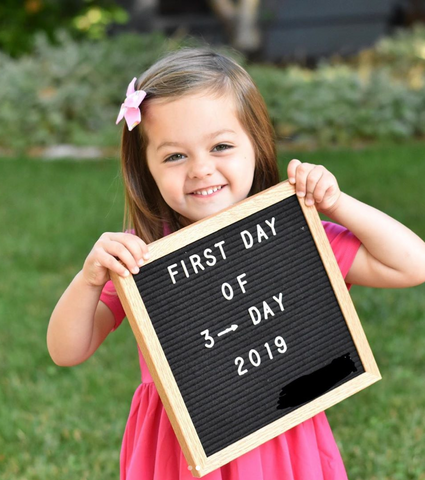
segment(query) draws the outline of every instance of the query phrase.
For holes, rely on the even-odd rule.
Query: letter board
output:
[[[287,181],[247,199],[228,209],[150,244],[151,258],[136,275],[127,278],[111,275],[133,330],[193,475],[202,476],[379,380],[380,375],[316,210],[299,201],[292,186]]]

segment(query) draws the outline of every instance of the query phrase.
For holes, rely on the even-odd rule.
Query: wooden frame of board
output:
[[[180,444],[193,476],[201,477],[319,413],[379,380],[380,374],[335,258],[324,231],[319,215],[314,207],[306,207],[302,199],[300,205],[340,307],[364,368],[365,372],[349,381],[330,391],[281,418],[212,455],[206,456],[186,406],[138,289],[132,276],[124,278],[112,272],[111,276],[133,331],[147,364],[169,418]],[[295,188],[286,181],[243,201],[238,204],[157,241],[149,245],[150,257],[149,263],[193,242],[249,216],[295,194]]]

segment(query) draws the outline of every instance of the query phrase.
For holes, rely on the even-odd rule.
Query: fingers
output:
[[[301,165],[301,161],[297,160],[298,159],[294,159],[289,162],[287,169],[287,172],[288,178],[291,184],[295,184],[296,180],[296,171],[299,165]]]
[[[144,261],[148,260],[150,257],[148,247],[145,242],[135,235],[127,233],[106,233],[104,235],[107,241],[115,242],[123,246],[130,252],[137,264],[139,266],[143,265]]]
[[[103,283],[108,274],[107,270],[110,270],[124,277],[128,276],[130,273],[137,274],[141,265],[149,258],[148,246],[138,237],[134,235],[125,233],[104,233],[96,243],[86,260],[84,270],[92,283]]]
[[[111,257],[115,257],[123,263],[131,273],[136,274],[139,272],[139,267],[142,266],[145,261],[149,259],[149,253],[147,245],[138,237],[134,235],[125,233],[105,233],[98,242],[98,246]],[[114,268],[111,269],[117,268],[116,263],[108,259],[108,263]],[[118,268],[122,272],[122,268]]]
[[[124,277],[128,276],[130,273],[129,269],[114,256],[111,249],[105,250],[101,245],[94,247],[92,252],[94,257],[93,262],[93,269],[107,269],[116,273]],[[129,267],[131,271],[134,266],[133,267]],[[135,269],[133,273],[137,273]]]
[[[322,210],[328,209],[338,198],[340,193],[337,181],[333,174],[324,167],[320,165],[316,165],[307,163],[303,163],[295,159],[288,164],[288,178],[291,184],[295,185],[297,195],[302,198],[305,198],[305,205],[310,206],[315,204],[322,207]]]

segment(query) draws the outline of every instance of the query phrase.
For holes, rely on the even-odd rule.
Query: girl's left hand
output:
[[[287,171],[289,182],[295,186],[296,190],[296,194],[300,197],[305,198],[305,206],[311,206],[316,205],[317,210],[322,213],[327,214],[335,208],[341,195],[341,191],[335,176],[324,167],[320,165],[316,165],[307,163],[303,163],[296,159],[292,159],[288,165]]]

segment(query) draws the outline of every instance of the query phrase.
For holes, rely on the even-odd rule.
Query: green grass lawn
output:
[[[132,395],[140,380],[135,340],[127,323],[110,336],[96,354],[84,364],[73,368],[61,368],[54,365],[48,356],[45,339],[49,317],[58,298],[80,268],[88,252],[101,233],[108,230],[117,231],[122,228],[123,197],[118,163],[113,160],[78,162],[69,161],[51,162],[24,159],[12,160],[0,160],[0,249],[1,253],[0,312],[0,479],[5,480],[110,480],[118,478],[119,449]],[[425,480],[425,388],[425,286],[404,290],[375,290],[353,287],[352,295],[384,380],[328,410],[328,416],[341,451],[351,480]],[[343,190],[381,209],[405,223],[425,238],[424,192],[425,166],[425,144],[401,145],[352,151],[347,150],[297,153],[297,158],[326,165],[337,177]],[[283,151],[280,157],[284,179],[284,166],[294,155]]]

